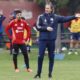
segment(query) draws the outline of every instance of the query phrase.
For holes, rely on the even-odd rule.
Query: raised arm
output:
[[[75,16],[58,16],[58,20],[60,21],[57,22],[61,23],[64,23],[72,20],[78,18]]]

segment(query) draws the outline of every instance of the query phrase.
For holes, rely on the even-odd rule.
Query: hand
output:
[[[47,27],[48,32],[49,31],[53,31],[53,28],[51,27]]]
[[[68,30],[71,31],[71,28],[69,26]]]
[[[75,16],[75,17],[80,18],[80,13],[76,13]]]
[[[24,43],[25,43],[25,40],[21,41]]]
[[[24,42],[27,44],[29,44],[30,40],[28,39],[28,40]]]

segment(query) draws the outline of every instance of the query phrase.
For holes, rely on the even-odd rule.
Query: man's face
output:
[[[22,15],[21,17],[21,13],[17,13],[19,14],[16,14],[16,17],[18,20],[21,19]]]
[[[51,13],[52,11],[51,6],[50,5],[46,5],[45,8],[45,13]]]

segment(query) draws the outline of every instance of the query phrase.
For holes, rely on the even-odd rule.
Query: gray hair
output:
[[[54,8],[54,5],[50,2],[48,2],[44,5],[47,6],[45,5],[50,5],[51,8],[53,13]]]

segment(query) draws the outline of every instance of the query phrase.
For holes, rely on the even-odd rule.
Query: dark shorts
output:
[[[22,53],[22,54],[26,54],[27,53],[27,49],[25,44],[13,44],[13,48],[14,50],[13,54],[18,54],[19,52],[20,49]]]
[[[71,36],[71,40],[80,40],[80,33],[72,33]]]

